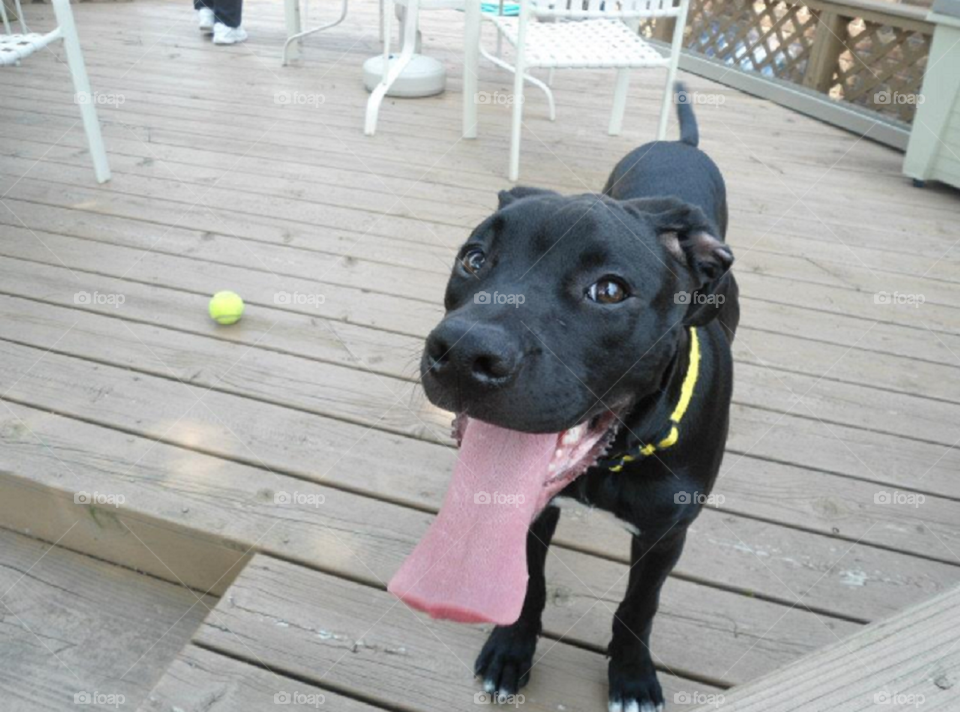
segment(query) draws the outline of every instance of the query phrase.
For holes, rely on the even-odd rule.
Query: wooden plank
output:
[[[453,450],[210,390],[102,365],[91,368],[87,362],[0,342],[0,385],[8,391],[6,398],[134,434],[297,477],[305,481],[324,482],[393,502],[406,502],[434,512],[442,499],[455,456]],[[681,576],[863,621],[884,616],[960,580],[960,567],[804,532],[707,508],[694,526],[695,532],[676,573]],[[626,562],[628,538],[621,528],[604,514],[563,517],[557,543]],[[895,517],[897,508],[893,506],[885,517]]]
[[[73,711],[86,694],[103,705],[134,709],[159,679],[170,662],[217,602],[213,596],[200,596],[178,584],[167,583],[0,528],[0,586],[3,624],[0,636],[0,694],[5,712]]]
[[[296,355],[371,370],[381,374],[410,380],[416,373],[422,338],[374,331],[361,326],[323,320],[279,310],[272,305],[264,311],[273,325],[267,333],[265,323],[245,321],[240,329],[214,329],[205,316],[206,295],[154,289],[138,283],[68,271],[61,267],[0,260],[3,292],[115,316],[118,310],[107,304],[75,305],[74,291],[64,291],[63,285],[71,283],[78,290],[125,294],[129,298],[121,312],[124,318]],[[758,303],[746,316],[734,345],[736,360],[789,372],[803,372],[828,382],[840,381],[955,402],[960,401],[960,385],[955,378],[955,353],[960,353],[960,338],[945,335],[918,340],[902,328],[843,317],[831,317],[792,308]],[[195,232],[180,241],[173,235],[164,235],[162,226],[139,223],[123,223],[115,228],[142,233],[147,240],[168,239],[175,245],[199,255],[208,251],[212,260],[218,252]],[[311,269],[309,258],[284,261]],[[219,251],[228,254],[248,248],[238,247]],[[818,333],[813,345],[804,333]],[[892,355],[876,351],[882,348],[899,353]],[[219,236],[212,241],[216,246],[226,239]],[[864,368],[864,359],[869,359],[870,369]],[[770,331],[767,326],[787,332]],[[269,260],[267,252],[260,259]]]
[[[901,487],[911,490],[936,491],[952,498],[956,495],[935,482],[945,483],[938,474],[944,462],[952,462],[955,468],[957,455],[952,445],[936,445],[896,439],[884,434],[801,418],[791,419],[786,428],[787,418],[775,412],[767,412],[734,404],[732,408],[728,449],[735,453],[751,454],[757,457],[832,473],[842,473],[877,483]]]
[[[390,594],[260,555],[250,563],[215,610],[217,619],[204,626],[194,640],[199,644],[246,660],[255,655],[268,665],[390,707],[425,711],[476,710],[475,696],[481,691],[473,677],[472,662],[485,639],[486,631],[478,627],[430,620],[403,607]],[[530,684],[523,691],[522,708],[555,712],[559,704],[569,709],[603,709],[606,703],[606,664],[605,657],[542,638]],[[681,692],[707,694],[718,692],[715,688],[662,673],[661,678],[668,699]]]
[[[741,179],[747,199],[731,202],[731,222],[732,226],[751,225],[756,229],[820,233],[838,243],[843,244],[843,235],[862,233],[864,223],[871,223],[882,206],[851,207],[848,200],[834,205],[829,198],[818,200],[815,212],[810,202],[800,199],[805,194],[803,183],[794,180],[796,188],[785,182],[777,184],[777,202],[765,210],[763,205],[755,206],[757,195],[769,195],[771,181],[750,186],[748,179]],[[302,205],[298,211],[289,207],[288,194],[305,194],[330,206],[326,224],[349,225],[344,207],[352,205],[365,205],[379,213],[386,208],[392,210],[405,222],[412,217],[439,222],[443,226],[452,225],[471,226],[478,221],[475,206],[446,205],[397,194],[379,205],[368,197],[331,187],[324,191],[309,191],[304,187],[292,189],[286,184],[285,200],[273,208],[273,215],[284,205],[288,215],[302,214],[306,208]],[[950,221],[950,213],[946,210],[911,218],[897,211],[890,211],[888,220],[875,231],[888,234],[882,245],[902,248],[904,240],[947,249],[956,238],[956,228]],[[217,197],[232,186],[245,190],[258,185],[257,177],[231,171],[227,175],[217,172],[218,181],[205,184],[204,191],[211,202],[220,202]],[[172,166],[160,163],[151,190],[159,193],[162,187],[172,194],[187,192],[182,181],[189,181],[189,170],[175,171]],[[599,189],[605,176],[619,156],[611,155],[590,171],[589,175],[566,189],[578,192]],[[45,114],[37,119],[44,124],[54,123],[48,130],[60,134],[72,125],[72,115]],[[143,179],[127,174],[124,180],[111,184],[106,190],[142,193]],[[269,202],[260,207],[255,203],[242,206],[249,212],[271,211]],[[401,223],[397,235],[415,237],[419,234],[413,230],[406,231]],[[368,221],[365,214],[352,219],[361,226]],[[786,212],[781,212],[784,192],[789,200]],[[442,227],[435,227],[437,235],[443,238],[448,234]],[[42,165],[33,169],[42,177],[45,169]],[[160,119],[144,116],[142,121],[156,122]],[[123,129],[123,137],[128,138],[131,130]],[[32,161],[19,170],[13,169],[18,176]],[[733,172],[738,167],[734,164],[726,169]],[[420,240],[430,239],[420,231]],[[76,181],[63,175],[60,180]],[[876,244],[880,239],[875,235],[872,242]],[[135,119],[125,115],[128,122]],[[723,156],[714,157],[723,162]]]
[[[857,246],[878,246],[903,250],[905,241],[922,249],[934,244],[949,246],[939,235],[953,233],[948,205],[942,199],[929,202],[929,209],[911,223],[908,218],[909,194],[916,191],[901,180],[895,188],[893,206],[902,203],[904,211],[891,210],[891,201],[884,202],[874,193],[864,193],[853,205],[840,194],[819,194],[816,202],[804,198],[808,187],[819,176],[783,176],[753,160],[750,173],[740,174],[746,160],[743,154],[729,153],[731,147],[722,143],[715,147],[705,142],[704,146],[724,168],[730,181],[732,217],[739,232],[755,220],[763,220],[772,210],[780,232],[788,229],[790,224],[804,225],[806,233],[815,237],[824,224],[836,225],[835,231]],[[144,149],[145,128],[132,129],[130,122],[150,129],[150,144],[154,143],[154,131],[160,144],[168,143],[164,131],[173,129],[181,116],[167,117],[166,105],[161,105],[148,115],[123,115],[125,124],[107,128],[108,137],[123,142],[138,160],[131,166],[135,172],[151,172],[164,179],[189,181],[198,173],[195,155],[178,164],[172,161],[142,164],[144,156],[156,160],[160,156]],[[34,93],[20,88],[21,97],[11,96],[3,117],[12,125],[5,133],[17,141],[6,144],[8,153],[27,157],[21,139],[43,140],[44,131],[66,132],[72,124],[72,106],[56,92],[50,93],[51,112],[36,114]],[[451,217],[463,219],[453,208],[483,204],[484,191],[491,198],[497,187],[492,185],[481,192],[476,185],[465,185],[455,191],[447,186],[431,202],[422,189],[411,196],[407,189],[398,189],[389,204],[377,205],[358,193],[345,193],[342,200],[380,211],[401,196],[403,204],[426,217],[437,217],[448,223]],[[593,174],[607,172],[618,156],[607,149],[589,169],[590,178],[544,179],[548,185],[574,192],[600,189],[603,178],[594,181]],[[233,160],[232,170],[216,172],[217,179],[249,187],[257,178],[247,160]],[[365,175],[365,189],[383,193],[388,185],[383,178],[357,166],[351,172],[354,181]],[[77,163],[76,151],[64,150],[83,136],[68,133],[70,137],[62,150],[46,154],[46,160]],[[890,211],[890,221],[880,225],[868,237],[862,234],[863,223],[874,223],[877,209]],[[335,196],[341,187],[319,170],[320,166],[310,167]],[[325,160],[347,174],[346,161],[334,161],[332,155]],[[257,116],[247,127],[253,133],[265,117]],[[301,130],[314,132],[317,125],[304,121]],[[826,232],[820,238],[835,243],[837,235]],[[186,116],[203,109],[195,108],[179,112]],[[421,173],[409,175],[406,182],[411,184]],[[453,200],[437,200],[446,192]],[[620,147],[621,154],[629,150],[630,144]],[[784,205],[782,199],[785,194],[791,201]]]
[[[260,712],[270,709],[280,700],[288,709],[301,710],[334,709],[340,712],[371,712],[382,709],[352,698],[284,676],[277,671],[264,669],[259,661],[248,664],[189,644],[177,655],[157,685],[139,708],[139,712],[209,712],[217,708],[234,712]]]
[[[1,513],[7,525],[32,529],[38,536],[61,537],[67,546],[221,594],[246,564],[249,553],[262,551],[381,589],[431,523],[429,514],[134,437],[14,406],[3,418],[20,432],[4,440],[21,451],[3,459]],[[859,628],[854,623],[673,578],[667,585],[653,643],[659,659],[671,669],[686,670],[729,684],[745,681]],[[557,547],[548,566],[549,603],[545,615],[545,634],[602,653],[609,639],[613,603],[624,595],[627,565]],[[86,509],[72,504],[77,490],[124,496],[121,507]],[[107,469],[101,455],[83,449],[93,437],[114,455]],[[276,492],[299,493],[299,501],[282,507],[272,500]],[[693,652],[687,643],[694,634],[702,644]]]
[[[780,334],[790,334],[811,341],[810,350],[814,350],[822,343],[843,345],[858,351],[877,353],[889,353],[913,359],[954,366],[960,363],[960,338],[948,334],[928,332],[929,338],[918,338],[916,330],[904,331],[902,326],[878,322],[868,322],[851,315],[809,310],[786,303],[754,303],[744,315],[744,321],[750,328],[767,333]],[[755,344],[758,339],[751,339],[751,344]],[[904,374],[904,378],[909,378],[909,374]]]
[[[464,231],[446,238],[434,228],[420,232],[420,241],[405,239],[402,245],[390,244],[393,236],[356,231],[355,243],[364,253],[355,255],[338,226],[311,225],[310,242],[326,246],[326,252],[338,255],[341,249],[355,258],[385,262],[381,251],[415,251],[399,260],[413,262],[419,248],[429,256],[429,272],[447,276],[456,249],[471,227],[482,220],[493,207],[493,192],[475,205],[453,207],[447,200],[440,203],[442,216],[436,218],[438,211],[424,209],[425,201],[388,193],[314,186],[300,181],[292,188],[288,177],[253,176],[232,170],[225,175],[220,171],[165,163],[143,168],[144,158],[127,158],[132,175],[123,193],[111,198],[110,207],[150,194],[154,204],[165,204],[172,224],[193,227],[194,214],[183,212],[183,204],[202,214],[207,210],[195,206],[196,189],[206,190],[213,180],[221,190],[270,195],[274,197],[317,200],[340,207],[350,206],[377,212],[464,225]],[[864,259],[862,246],[845,243],[849,231],[837,226],[832,243],[811,242],[794,246],[776,230],[782,246],[779,251],[754,249],[754,245],[770,236],[759,224],[752,233],[742,227],[757,221],[749,218],[739,220],[734,246],[747,245],[742,251],[737,250],[737,272],[785,277],[802,283],[842,287],[871,295],[880,292],[923,295],[924,302],[955,307],[960,284],[927,277],[929,270],[955,268],[958,261],[945,254],[942,244],[927,247],[932,256],[916,265],[914,276],[898,272],[902,254],[874,251]],[[65,147],[50,149],[38,144],[37,157],[44,161],[36,167],[32,155],[23,158],[14,172],[30,170],[31,179],[13,186],[12,196],[28,195],[31,184],[45,193],[44,203],[70,207],[81,204],[102,213],[106,205],[96,206],[95,196],[102,199],[105,191],[86,189],[86,197],[76,197],[77,189],[53,190],[49,180],[73,187],[72,182],[80,182],[87,167],[83,156]],[[3,219],[11,224],[44,230],[50,219],[35,216],[36,208],[9,201]],[[817,260],[817,251],[825,245],[835,253],[830,262]],[[248,226],[237,235],[260,240],[258,231]],[[69,162],[56,161],[52,155],[57,149],[69,155]],[[159,189],[134,187],[144,181],[158,181]],[[379,233],[390,233],[387,220],[373,226]],[[166,240],[152,243],[154,249],[170,251]],[[163,200],[171,185],[180,196],[166,195],[175,206]],[[114,161],[114,173],[123,174],[123,162]],[[250,261],[249,246],[236,254]],[[263,219],[262,210],[250,214],[253,220]],[[22,152],[21,142],[8,144]],[[423,269],[423,256],[414,264]],[[396,279],[397,286],[402,288],[406,280]],[[870,266],[883,258],[885,265]],[[272,262],[261,261],[265,269]]]
[[[909,609],[890,619],[871,626],[849,639],[833,645],[759,680],[724,694],[723,708],[740,712],[784,712],[813,709],[833,709],[853,712],[876,709],[881,706],[905,709],[953,710],[960,704],[960,688],[957,684],[957,672],[960,668],[960,647],[956,644],[960,631],[960,589],[955,589]],[[702,712],[714,707],[697,707]]]
[[[809,309],[832,315],[855,317],[882,324],[896,324],[907,328],[912,336],[925,335],[932,344],[944,334],[956,336],[957,308],[924,302],[918,309],[915,303],[878,304],[873,294],[847,288],[827,285],[808,286],[783,277],[747,272],[738,274],[745,311],[749,315],[747,306],[754,300]],[[47,250],[30,231],[11,231],[22,239],[4,246],[6,255],[61,264],[60,259],[78,269],[89,269],[94,255],[108,248],[71,238],[52,234],[42,241],[52,246]],[[144,268],[140,263],[165,265],[164,274],[175,274],[197,267],[179,258],[154,252],[146,254],[117,245],[109,248],[111,260],[97,259],[98,272],[110,274],[110,266],[114,265],[112,275],[122,277],[128,270],[131,278]],[[383,320],[368,316],[367,323],[396,324],[395,329],[419,336],[433,325],[440,310],[443,282],[439,275],[423,274],[419,284],[411,286],[433,309],[415,304],[406,308],[424,316],[422,321],[414,323],[409,317]],[[371,292],[349,300],[354,309],[369,308],[376,314],[396,314],[397,302],[382,303],[373,298],[380,292]],[[255,259],[248,262],[252,269],[244,269],[222,264],[221,271],[224,278],[256,282],[255,273],[264,268]],[[270,286],[270,303],[277,288],[278,276],[267,272],[267,277],[259,276],[261,288]],[[344,303],[357,288],[352,282],[338,286],[338,294],[342,293]],[[303,281],[290,280],[288,291],[311,293]],[[223,232],[224,227],[215,216],[209,215],[207,227]],[[448,264],[452,252],[438,248],[440,255],[437,264]],[[331,304],[321,304],[313,313],[330,314]],[[356,271],[359,267],[348,261],[343,269]],[[335,314],[350,317],[351,312],[340,310]],[[160,284],[167,283],[154,276],[152,282]],[[200,291],[210,291],[205,284]]]
[[[246,156],[239,166],[233,156],[204,149],[203,144],[188,149],[151,142],[150,156],[144,156],[143,142],[115,135],[111,141],[112,169],[117,173],[135,172],[148,175],[196,176],[195,180],[223,178],[225,172],[296,180],[300,190],[311,184],[332,185],[383,196],[382,208],[393,203],[398,196],[429,197],[438,202],[476,204],[486,211],[493,207],[495,190],[459,189],[355,171],[294,162],[295,154],[284,160]],[[837,234],[814,232],[789,232],[779,223],[773,231],[752,226],[753,218],[737,220],[735,234],[730,235],[738,248],[738,270],[742,267],[744,257],[751,253],[800,254],[827,271],[823,263],[846,266],[851,263],[882,273],[905,274],[951,282],[960,281],[956,269],[960,255],[954,255],[938,240],[932,242],[874,231],[866,235],[862,229],[833,228]],[[78,153],[83,137],[68,133],[57,146],[48,146],[48,130],[32,126],[4,126],[5,139],[0,139],[0,151],[23,158],[86,166],[85,156]],[[68,198],[67,194],[82,191],[94,196],[94,189],[78,186],[55,190],[45,182],[31,181],[18,183],[4,201],[27,223],[26,207],[8,199],[13,195],[37,201],[42,190],[45,205],[88,203],[90,198]],[[761,211],[769,210],[768,201],[756,199],[769,186],[738,174],[736,182],[729,187],[733,206],[745,202]],[[245,238],[262,239],[260,231],[251,231]],[[314,231],[310,237],[323,238],[323,231]],[[45,229],[43,223],[29,222],[30,226]],[[890,200],[876,208],[893,208]],[[437,271],[447,273],[446,263]],[[366,239],[356,247],[365,248]]]
[[[339,142],[326,142],[321,151],[300,144],[290,145],[240,143],[221,135],[213,145],[207,137],[182,130],[165,130],[151,121],[148,128],[107,128],[112,145],[130,146],[129,152],[166,175],[170,173],[162,160],[174,160],[169,153],[171,147],[181,146],[190,150],[194,161],[200,156],[220,156],[234,170],[253,170],[256,159],[272,162],[282,159],[288,176],[291,166],[298,171],[340,169],[356,176],[377,191],[388,189],[388,185],[397,181],[415,185],[390,191],[395,195],[405,194],[419,185],[437,185],[441,196],[448,186],[457,185],[457,189],[475,196],[480,188],[490,196],[503,185],[502,181],[490,181],[484,174],[468,173],[469,179],[459,173],[451,174],[442,166],[433,166],[422,174],[411,174],[386,161],[368,157],[359,165],[350,153],[338,158]],[[713,141],[708,130],[703,133],[705,150],[715,156],[730,174],[738,177],[729,184],[732,210],[736,211],[742,206],[754,208],[756,218],[770,211],[779,216],[783,209],[782,194],[794,190],[796,199],[805,193],[804,187],[821,185],[845,192],[849,189],[849,181],[839,181],[831,187],[830,172],[766,163],[750,151],[723,155],[730,140]],[[870,179],[889,199],[877,207],[885,210],[902,204],[904,211],[924,205],[924,212],[934,214],[949,209],[942,196],[933,191],[920,192],[908,187],[897,171],[891,176],[875,169]],[[844,243],[860,246],[886,246],[890,249],[903,249],[905,242],[923,252],[927,236],[914,230],[897,232],[891,240],[886,240],[887,226],[879,225],[866,236],[862,222],[852,223],[843,236]],[[43,142],[50,129],[41,130],[36,123],[51,120],[35,113],[25,116],[14,115],[4,132],[17,139],[32,138]],[[555,171],[538,179],[565,190],[582,191],[591,184]],[[67,131],[62,140],[68,145],[82,146],[83,135]],[[790,234],[789,226],[781,219],[776,222],[779,234]],[[858,203],[869,204],[873,191],[858,194]],[[739,220],[734,223],[739,230],[748,227],[748,221]],[[824,215],[835,223],[837,212],[831,211]],[[150,152],[143,150],[148,129]],[[826,233],[822,239],[835,243],[835,236]],[[602,183],[603,176],[598,174],[595,189]],[[792,125],[789,135],[793,135],[798,128]],[[237,162],[236,155],[244,156],[243,162]],[[615,161],[618,156],[610,154],[609,161]],[[766,157],[766,150],[757,149]]]
[[[227,164],[242,172],[251,172],[253,167],[248,158],[261,159],[276,170],[281,159],[286,165],[322,182],[330,171],[338,171],[346,178],[356,181],[366,177],[366,185],[376,191],[384,191],[390,183],[408,185],[401,193],[416,187],[415,175],[388,176],[390,171],[378,171],[378,176],[371,173],[371,167],[365,163],[350,165],[340,157],[341,145],[334,144],[334,153],[311,155],[316,152],[309,149],[307,154],[292,151],[288,146],[267,143],[270,152],[254,151],[238,164],[235,157],[243,152],[224,153],[232,144],[205,144],[200,141],[205,125],[192,125],[187,133],[176,134],[150,122],[150,157],[195,166],[201,157],[220,155]],[[749,206],[775,206],[774,195],[769,179],[764,185],[763,178],[777,177],[785,181],[797,181],[796,188],[802,188],[818,179],[824,184],[846,185],[842,173],[835,177],[822,171],[815,173],[809,166],[792,164],[769,166],[754,156],[729,152],[729,144],[712,139],[711,132],[725,132],[724,128],[711,129],[712,123],[708,114],[708,126],[702,136],[705,150],[717,156],[722,166],[728,167],[738,178],[730,183],[735,207],[742,202]],[[883,171],[870,177],[878,189],[889,191],[889,201],[882,203],[875,194],[865,192],[862,197],[863,205],[907,206],[912,199],[935,215],[948,211],[942,195],[923,193],[906,187],[903,179],[894,172]],[[17,125],[5,125],[5,134],[22,141],[48,142],[45,133],[36,123],[41,119],[30,112],[33,106],[25,99],[33,95],[33,91],[25,91],[22,81],[7,85],[11,96],[11,106],[20,109]],[[183,95],[183,88],[178,82],[159,107],[173,103],[191,107],[191,111],[211,112],[226,107],[242,115],[251,113],[250,103],[234,103],[232,95],[215,98],[209,96],[210,86],[187,97]],[[489,175],[470,181],[443,173],[428,175],[439,189],[452,198],[481,197],[495,191],[498,186]],[[118,153],[142,157],[145,152],[142,139],[146,137],[146,127],[133,127],[124,133],[112,130],[110,144],[117,146]],[[310,127],[310,114],[299,111],[294,107],[284,107],[282,115],[285,127],[303,123],[305,128]],[[582,190],[583,183],[569,176],[559,176],[548,180]],[[763,126],[749,126],[749,117],[763,112],[751,108],[744,127],[755,132],[772,130]],[[114,88],[135,97],[141,89],[134,83]],[[435,115],[431,110],[420,117],[416,125],[429,124]],[[803,126],[792,122],[789,136],[803,135]],[[807,142],[816,137],[818,147],[831,136],[807,134]],[[52,90],[49,99],[53,105],[63,101],[62,94]],[[736,168],[751,164],[757,170],[749,174],[742,173]],[[148,105],[160,92],[159,86],[156,91],[142,97]],[[188,148],[200,152],[193,155],[175,151],[176,147]],[[646,137],[635,133],[626,140],[643,141]],[[40,82],[29,88],[34,91],[50,85],[49,80],[46,85]],[[67,146],[73,145],[73,132],[65,136]],[[260,105],[251,111],[257,112],[270,111],[267,107]],[[827,201],[835,201],[839,196],[826,196]],[[794,186],[779,186],[788,192]],[[862,244],[869,245],[872,241],[864,240]],[[24,98],[17,102],[17,94]],[[348,106],[344,111],[353,113]],[[741,191],[740,185],[749,189]]]
[[[952,401],[960,400],[960,385],[955,380],[956,353],[960,353],[960,338],[930,334],[927,339],[909,338],[911,333],[901,328],[837,316],[829,317],[799,309],[762,303],[749,310],[734,347],[738,360],[793,372],[803,372],[828,381],[837,380]],[[191,318],[203,314],[203,299],[193,299],[194,308],[174,308],[171,300],[192,300],[182,294],[168,292],[165,299],[156,299],[147,287],[126,281],[83,276],[62,268],[27,265],[10,269],[2,264],[4,291],[47,301],[58,298],[65,305],[75,306],[72,293],[64,295],[58,287],[74,279],[88,280],[82,289],[127,294],[131,297],[123,312],[125,318],[148,321],[190,331],[375,371],[407,379],[415,374],[420,338],[369,331],[362,327],[339,323],[335,327],[350,353],[320,321],[310,321],[272,309],[270,338],[245,322],[243,330],[212,330],[204,318]],[[141,235],[146,245],[164,240],[175,250],[215,260],[218,255],[257,255],[256,261],[271,265],[281,260],[284,268],[307,277],[315,269],[339,269],[321,257],[315,263],[299,254],[294,260],[277,250],[251,251],[259,248],[220,235],[213,237],[189,230],[183,236],[160,225],[123,220],[109,229]],[[102,226],[85,220],[77,223],[74,231],[102,235]],[[801,335],[815,333],[819,336],[814,347]],[[794,336],[769,331],[770,327],[798,334]],[[100,306],[100,313],[116,313],[116,309]],[[878,348],[898,352],[896,356],[876,352]],[[868,357],[872,367],[866,371],[861,362]],[[298,325],[289,331],[284,327],[289,320]],[[939,359],[947,368],[926,361]],[[98,310],[94,303],[85,308]]]

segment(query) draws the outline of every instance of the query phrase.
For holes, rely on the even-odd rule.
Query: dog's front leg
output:
[[[658,681],[649,645],[653,619],[658,607],[661,587],[680,556],[685,539],[685,528],[668,532],[658,539],[647,536],[632,538],[631,565],[627,592],[615,615],[613,626],[613,636],[608,649],[609,661],[609,712],[652,712],[662,709],[664,702],[661,687]]]
[[[541,618],[546,601],[545,564],[548,548],[559,520],[560,509],[549,505],[531,525],[527,539],[528,585],[521,613],[517,621],[510,626],[497,626],[491,633],[475,663],[475,674],[482,678],[485,690],[500,697],[513,695],[528,682],[538,637],[541,631]]]

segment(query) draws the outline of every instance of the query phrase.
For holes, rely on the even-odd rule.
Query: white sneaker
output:
[[[199,29],[206,34],[212,34],[215,23],[215,17],[214,12],[211,8],[203,7],[197,11],[198,23]]]
[[[220,22],[216,22],[213,33],[213,40],[214,44],[227,45],[239,43],[247,40],[248,36],[247,32],[242,27],[231,28]]]

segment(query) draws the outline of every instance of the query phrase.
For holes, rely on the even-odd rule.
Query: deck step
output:
[[[0,528],[0,690],[0,707],[4,712],[77,711],[85,700],[97,708],[136,709],[217,600],[212,596],[200,596],[182,586],[171,584]]]
[[[410,610],[385,591],[321,573],[260,554],[252,560],[229,589],[193,639],[196,644],[309,683],[393,709],[445,712],[452,710],[476,711],[475,696],[481,691],[472,674],[472,664],[490,628],[434,621]],[[606,710],[606,661],[604,656],[543,638],[537,650],[540,657],[529,686],[523,690],[525,712],[557,712],[561,705],[570,710]],[[717,694],[717,688],[667,675],[661,675],[666,697],[672,701],[675,694]],[[162,683],[153,693],[159,697],[164,694]]]
[[[880,709],[960,710],[960,587],[905,610],[890,619],[868,626],[856,635],[803,658],[775,672],[725,693],[722,708],[725,712],[797,712],[809,710],[842,710],[846,712]],[[698,712],[716,711],[715,706],[707,704],[697,708]]]
[[[223,593],[254,553],[264,553],[371,586],[383,587],[428,527],[433,515],[386,502],[20,406],[9,404],[11,418],[0,417],[0,521],[12,528],[31,528],[38,537],[54,540],[75,523],[62,543],[174,581],[181,580],[199,590]],[[860,629],[855,623],[671,577],[666,586],[652,640],[659,660],[668,669],[697,671],[697,676],[730,685],[743,683]],[[624,594],[628,565],[556,546],[547,565],[549,601],[544,618],[547,634],[597,651],[606,648],[614,608]],[[75,504],[76,492],[123,495],[121,506]],[[279,506],[273,497],[280,492],[297,493],[297,500]],[[210,433],[185,420],[182,432],[209,437]],[[89,442],[112,454],[109,460],[89,449]]]
[[[274,705],[290,705],[279,710],[334,710],[338,712],[374,712],[383,709],[286,676],[276,669],[270,670],[189,644],[174,659],[157,685],[138,708],[138,712],[261,712],[274,709]]]

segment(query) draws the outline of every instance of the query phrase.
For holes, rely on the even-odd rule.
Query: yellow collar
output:
[[[596,465],[608,468],[611,472],[621,472],[625,463],[647,457],[658,451],[672,446],[679,440],[679,426],[690,404],[698,378],[701,355],[697,328],[692,326],[689,330],[690,340],[688,365],[677,404],[668,422],[661,433],[654,442],[638,445],[625,453],[609,459],[600,460]]]

